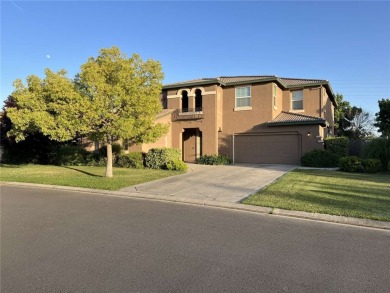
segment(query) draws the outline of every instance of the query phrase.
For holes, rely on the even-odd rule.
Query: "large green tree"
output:
[[[78,135],[88,134],[105,143],[107,147],[107,160],[106,177],[112,177],[112,143],[119,140],[126,140],[132,144],[146,142],[154,142],[168,130],[167,125],[155,124],[155,117],[161,110],[161,106],[159,96],[161,92],[163,75],[160,63],[153,60],[143,61],[139,55],[135,54],[130,58],[124,54],[116,47],[101,49],[97,58],[90,57],[86,63],[81,66],[81,71],[74,80],[67,79],[65,69],[55,73],[48,69],[46,71],[46,77],[42,80],[36,76],[32,75],[27,78],[27,86],[20,79],[14,82],[15,90],[13,94],[19,107],[9,110],[8,115],[13,122],[13,127],[9,134],[15,136],[17,140],[23,140],[25,130],[30,129],[38,130],[53,139],[60,141],[66,141]]]
[[[90,123],[91,134],[96,138],[105,143],[107,147],[107,164],[106,177],[112,177],[112,143],[119,140],[126,140],[131,144],[155,141],[168,130],[167,125],[155,124],[155,117],[161,110],[160,95],[162,87],[163,73],[159,62],[152,60],[143,61],[139,55],[134,54],[129,58],[116,47],[101,49],[98,58],[91,58],[81,66],[81,71],[76,80],[80,93],[90,102],[90,106],[87,110],[92,119]]]
[[[375,126],[377,126],[382,134],[382,137],[390,137],[390,99],[383,99],[378,101],[379,107],[379,112],[375,114],[376,116],[376,121]]]
[[[73,83],[70,79],[66,77],[66,70],[56,72],[46,69],[44,80],[33,74],[27,77],[27,84],[25,84],[18,78],[14,83],[15,91],[11,94],[17,107],[7,107],[7,114],[12,122],[12,129],[8,132],[8,136],[14,136],[17,142],[26,139],[26,133],[38,131],[57,141],[66,141],[74,138],[79,133],[86,133],[88,130],[87,117],[84,113],[84,108],[89,106],[75,88]]]

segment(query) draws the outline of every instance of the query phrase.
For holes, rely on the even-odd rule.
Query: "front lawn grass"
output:
[[[386,221],[390,221],[390,173],[378,173],[374,174],[356,173],[349,173],[337,171],[315,170],[295,170],[285,175],[279,180],[258,193],[246,199],[243,203],[246,204],[293,210],[353,217]]]
[[[0,167],[0,181],[23,182],[56,185],[79,187],[110,190],[117,190],[125,187],[184,173],[181,171],[158,170],[150,169],[113,168],[114,178],[108,178],[104,177],[105,173],[105,167],[79,166],[63,166],[41,165],[8,165],[2,164]]]

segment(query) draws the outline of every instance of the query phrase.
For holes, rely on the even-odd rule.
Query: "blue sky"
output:
[[[335,92],[342,93],[346,100],[373,113],[378,111],[377,100],[390,97],[390,2],[294,2],[230,1],[202,2],[146,1],[142,2],[120,1],[1,1],[1,101],[13,91],[12,82],[17,78],[25,79],[28,74],[42,76],[46,67],[56,70],[67,68],[70,77],[74,76],[89,56],[97,56],[99,49],[116,45],[126,54],[139,53],[144,59],[151,58],[161,61],[165,75],[164,83],[168,83],[202,77],[214,77],[228,75],[274,75],[285,77],[325,79],[329,80]]]

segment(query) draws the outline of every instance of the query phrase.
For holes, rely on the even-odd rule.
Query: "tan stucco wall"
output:
[[[323,144],[319,141],[327,135],[328,131],[320,126],[301,126],[267,127],[266,122],[271,121],[277,117],[281,111],[291,111],[291,90],[282,90],[277,84],[277,106],[273,106],[273,83],[257,84],[251,85],[251,109],[238,111],[235,107],[235,86],[223,87],[216,85],[201,87],[186,87],[166,90],[168,109],[181,109],[181,93],[184,89],[188,92],[190,109],[195,106],[194,96],[196,89],[201,89],[202,93],[203,109],[204,118],[200,120],[177,121],[171,122],[170,132],[156,143],[139,146],[133,146],[132,149],[146,151],[153,147],[162,147],[166,146],[182,149],[182,134],[186,128],[198,128],[202,133],[202,154],[214,154],[218,153],[232,155],[232,135],[236,133],[257,132],[255,133],[268,132],[280,133],[289,132],[294,132],[299,134],[301,138],[301,150],[302,154],[315,149],[323,149]],[[333,128],[333,106],[324,88],[315,87],[303,89],[304,111],[293,111],[297,113],[325,118]],[[163,120],[169,124],[171,116],[167,115]],[[322,111],[319,109],[322,104]],[[306,135],[310,131],[310,136]]]
[[[154,122],[169,125],[169,129],[168,133],[159,138],[155,143],[151,143],[135,145],[129,147],[127,151],[132,152],[139,151],[147,153],[151,148],[153,148],[172,147],[172,131],[171,114],[167,114],[167,115],[161,117],[155,120],[157,121]]]
[[[317,87],[307,88],[303,89],[303,106],[303,110],[292,110],[291,99],[291,92],[294,90],[287,90],[283,91],[283,111],[298,113],[312,116],[321,117],[320,104],[320,100],[321,88]],[[302,90],[298,88],[296,90]]]
[[[262,84],[252,85],[251,90],[251,110],[247,110],[235,111],[235,87],[228,87],[223,89],[223,133],[228,134],[239,132],[246,132],[253,128],[253,126],[272,120],[273,114],[273,108],[272,101],[273,97],[272,90],[273,92],[272,83]]]

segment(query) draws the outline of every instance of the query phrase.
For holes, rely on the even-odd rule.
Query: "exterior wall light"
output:
[[[307,132],[307,136],[310,137],[311,135],[311,133],[309,132]]]

